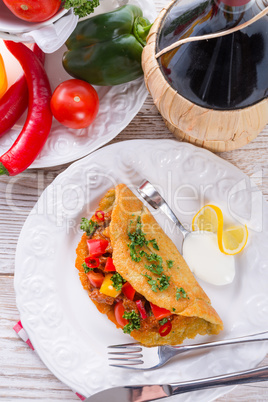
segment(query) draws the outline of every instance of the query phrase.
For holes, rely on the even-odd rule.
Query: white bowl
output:
[[[69,11],[61,8],[54,16],[47,20],[43,22],[38,23],[28,22],[18,18],[10,11],[2,1],[0,1],[0,36],[2,32],[3,33],[14,34],[19,34],[29,32],[43,27],[51,24],[56,21]]]

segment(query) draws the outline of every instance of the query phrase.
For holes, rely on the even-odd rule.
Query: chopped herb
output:
[[[167,318],[163,318],[163,319],[159,321],[160,326],[161,326],[168,322],[168,319]]]
[[[84,272],[87,273],[94,270],[92,269],[94,268],[89,268],[85,262],[82,264],[83,269],[84,267]]]
[[[150,286],[151,286],[152,290],[152,291],[157,292],[158,290],[157,281],[153,279],[152,278],[150,275],[146,274],[143,275],[148,279],[147,281]]]
[[[186,298],[187,296],[187,294],[183,288],[176,288],[176,300],[179,300],[182,296],[182,298]]]
[[[136,247],[134,243],[130,243],[132,244],[128,244],[128,246],[130,249],[130,255],[132,260],[136,262],[140,262],[141,261],[141,257],[137,255]]]
[[[168,260],[166,261],[167,265],[167,266],[169,269],[173,267],[174,261],[172,260]]]
[[[173,307],[172,310],[174,312],[177,310]]]
[[[88,219],[83,217],[81,220],[80,229],[86,232],[87,236],[91,237],[99,226],[97,222],[95,222],[92,220],[88,220]]]
[[[123,285],[126,281],[123,278],[119,273],[115,273],[111,278],[112,283],[113,281],[113,286],[117,291],[121,290]]]
[[[74,14],[79,16],[80,18],[94,12],[94,8],[95,8],[100,5],[99,4],[99,0],[90,0],[92,1],[84,0],[62,0],[62,4],[65,9],[74,8]]]
[[[170,276],[166,276],[165,274],[162,274],[161,278],[157,280],[159,280],[159,285],[158,287],[160,291],[162,291],[166,290],[169,287],[170,283],[169,285]]]
[[[156,275],[161,275],[163,271],[163,267],[161,265],[151,264],[149,265],[145,264],[145,268],[152,272],[153,273],[158,274]]]
[[[147,281],[150,286],[151,286],[152,290],[152,291],[157,292],[159,289],[159,291],[163,291],[167,289],[169,285],[169,283],[170,277],[168,277],[164,274],[159,278],[156,279],[156,280],[151,277],[150,275],[146,274],[143,275],[148,279]]]
[[[159,250],[159,247],[156,241],[156,239],[151,239],[153,240],[149,240],[149,243],[151,243],[154,249]]]
[[[128,333],[129,334],[135,329],[140,329],[140,316],[133,310],[130,312],[124,312],[123,317],[124,318],[130,321],[129,322],[129,323],[124,326],[123,331],[124,333]]]

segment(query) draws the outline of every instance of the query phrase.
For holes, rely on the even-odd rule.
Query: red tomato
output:
[[[98,273],[91,271],[87,274],[87,276],[90,282],[94,287],[99,288],[100,288],[104,280],[104,277],[102,273],[98,272]]]
[[[112,272],[116,271],[116,269],[113,263],[113,259],[110,257],[108,257],[106,262],[105,269],[103,269],[107,272],[112,271]]]
[[[85,260],[85,262],[88,267],[93,269],[94,268],[98,268],[100,264],[99,258],[90,257],[86,257]]]
[[[166,323],[161,326],[160,325],[159,332],[160,336],[164,337],[168,335],[170,332],[172,328],[172,325],[170,321],[167,321]]]
[[[55,90],[52,96],[50,106],[51,106],[51,110],[55,118],[62,124],[70,128],[78,129],[88,127],[93,122],[97,115],[99,108],[99,99],[96,90],[88,83],[84,81],[76,79],[71,79],[61,83]]]
[[[124,302],[120,301],[118,302],[117,302],[114,308],[115,317],[118,324],[123,327],[128,324],[128,320],[126,320],[123,316],[125,312],[125,307],[124,309],[123,303]]]
[[[157,320],[161,320],[166,317],[169,317],[172,313],[168,310],[164,308],[159,307],[154,304],[150,302],[150,305],[154,316]]]
[[[61,0],[37,0],[39,1],[33,0],[2,0],[5,4],[14,15],[21,19],[32,22],[40,22],[45,21],[49,19],[56,14],[59,9],[61,5]]]
[[[108,241],[104,239],[89,239],[91,240],[87,240],[87,244],[90,258],[91,257],[98,257],[105,253],[105,251],[108,245]]]
[[[134,296],[136,292],[134,288],[133,288],[129,282],[127,282],[123,285],[122,290],[123,293],[128,299],[133,300],[134,298]]]

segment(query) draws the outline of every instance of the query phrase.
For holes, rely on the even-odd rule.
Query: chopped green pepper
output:
[[[141,65],[141,56],[147,35],[151,26],[150,22],[144,17],[140,8],[136,6],[128,4],[111,12],[98,15],[83,21],[79,22],[76,28],[68,39],[66,43],[68,50],[63,57],[63,65],[66,71],[71,75],[76,78],[84,80],[94,85],[116,85],[128,82],[140,77],[143,73]]]

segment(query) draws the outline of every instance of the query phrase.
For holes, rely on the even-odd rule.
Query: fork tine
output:
[[[110,367],[127,368],[132,368],[132,366],[140,365],[144,364],[144,362],[140,360],[136,360],[138,361],[131,361],[127,363],[122,363],[117,365],[115,364],[109,364]]]
[[[126,356],[126,358],[139,358],[143,356],[143,355],[139,353],[139,354],[134,351],[129,351],[131,352],[108,352],[109,355],[115,355],[122,356]]]
[[[142,350],[142,348],[140,344],[138,343],[128,343],[124,344],[110,345],[106,348],[116,348],[121,349],[128,348],[132,349],[137,350],[137,348],[141,350]]]

